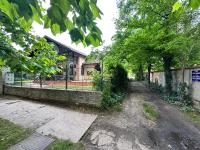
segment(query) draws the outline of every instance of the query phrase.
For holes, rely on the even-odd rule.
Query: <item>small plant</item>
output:
[[[121,93],[121,92],[114,93],[111,89],[111,82],[110,80],[106,80],[106,82],[104,79],[104,83],[103,86],[104,84],[103,93],[103,98],[101,104],[101,108],[104,110],[112,107],[116,110],[119,111],[120,109],[120,112],[122,108],[121,104],[126,95],[125,93]]]
[[[158,119],[159,115],[159,114],[154,106],[146,103],[143,104],[144,113],[148,120],[149,119],[153,121],[156,121]]]
[[[103,79],[99,71],[94,71],[92,75],[92,77],[93,81],[92,79],[94,89],[98,91],[102,91],[103,89]]]
[[[157,80],[154,82],[150,83],[150,85],[149,85],[151,90],[155,92],[160,94],[164,94],[165,91],[163,86],[160,84],[159,84]]]
[[[164,100],[165,100],[171,103],[175,103],[183,107],[189,107],[193,105],[193,103],[190,93],[190,87],[186,85],[188,84],[185,83],[178,83],[177,86],[176,91],[171,92],[173,93],[168,93],[168,94],[164,96]]]

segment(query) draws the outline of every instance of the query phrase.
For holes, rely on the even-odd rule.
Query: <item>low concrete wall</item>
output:
[[[31,99],[40,100],[40,101],[44,100],[48,100],[52,102],[63,102],[67,104],[81,104],[86,105],[99,106],[101,102],[102,98],[102,94],[101,92],[93,91],[77,91],[67,90],[47,89],[33,88],[21,87],[5,86],[4,90],[4,94],[9,95],[11,95],[23,97]]]
[[[200,108],[200,82],[198,82],[192,81],[192,71],[199,70],[200,70],[200,67],[195,67],[197,68],[186,68],[184,74],[184,82],[185,82],[189,85],[191,85],[192,98],[193,98],[195,107]],[[152,82],[159,81],[157,82],[163,86],[165,86],[165,79],[164,72],[152,72],[151,75],[151,80]],[[175,89],[177,84],[175,83],[182,82],[182,79],[183,73],[181,69],[175,69],[177,70],[172,70],[173,82],[173,89]]]
[[[4,94],[3,93],[3,79],[1,71],[0,72],[0,95]]]

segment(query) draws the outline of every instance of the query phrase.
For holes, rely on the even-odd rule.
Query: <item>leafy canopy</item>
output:
[[[27,0],[0,0],[0,12],[4,14],[14,23],[18,23],[25,31],[29,31],[34,20],[35,21],[42,25],[46,28],[50,28],[53,34],[61,33],[67,31],[68,31],[71,37],[72,41],[77,43],[82,42],[85,46],[90,45],[98,46],[101,42],[101,32],[94,21],[98,18],[100,19],[102,14],[100,10],[97,6],[97,0],[50,0],[50,6],[47,10],[43,6],[44,0],[33,0],[35,1]]]

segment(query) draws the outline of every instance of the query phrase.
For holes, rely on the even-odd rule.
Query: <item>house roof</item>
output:
[[[58,45],[62,46],[67,49],[69,49],[74,52],[83,56],[86,57],[87,55],[75,49],[70,46],[64,44],[58,41],[57,41],[54,39],[48,36],[44,36],[44,38],[57,44]]]

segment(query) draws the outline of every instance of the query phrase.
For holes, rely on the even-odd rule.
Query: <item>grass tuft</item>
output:
[[[12,123],[11,122],[0,118],[0,150],[4,150],[8,149],[11,146],[16,144],[27,137],[31,134],[31,131],[27,129],[21,127]]]
[[[144,114],[146,118],[152,120],[152,121],[156,121],[158,119],[159,115],[159,114],[154,106],[146,103],[144,103],[143,106]]]
[[[195,124],[199,129],[200,127],[200,112],[196,111],[183,111],[183,112],[187,118],[189,120]]]
[[[68,140],[64,141],[66,140],[57,140],[49,146],[47,150],[85,150],[84,145],[81,143],[74,143]]]

